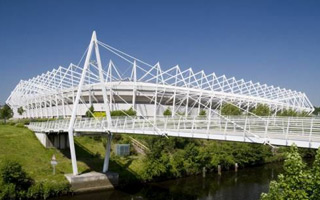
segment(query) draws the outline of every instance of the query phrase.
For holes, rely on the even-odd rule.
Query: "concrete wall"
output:
[[[64,149],[69,148],[68,134],[66,133],[51,134],[41,133],[35,133],[35,134],[37,138],[43,146],[47,148],[51,148]]]

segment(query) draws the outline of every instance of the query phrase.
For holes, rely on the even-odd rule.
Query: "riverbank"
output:
[[[207,200],[212,199],[219,200],[223,200],[227,199],[232,200],[244,199],[251,200],[257,200],[262,192],[267,192],[269,187],[269,182],[275,179],[279,173],[282,173],[282,163],[272,163],[259,166],[240,169],[236,174],[233,170],[222,172],[221,177],[215,172],[207,174],[204,179],[201,175],[181,178],[153,183],[149,183],[140,185],[133,185],[111,191],[99,192],[54,198],[57,200],[84,200],[88,199],[103,200],[109,199],[126,200],[130,199],[137,200],[135,199],[144,200],[161,200],[165,199],[178,200],[194,200],[198,199]]]
[[[154,182],[182,177],[193,176],[201,173],[203,168],[214,174],[218,164],[222,166],[223,170],[233,170],[234,163],[238,163],[241,168],[258,165],[283,159],[283,152],[285,152],[285,148],[278,149],[274,156],[269,146],[250,144],[223,142],[175,138],[134,136],[137,140],[149,147],[150,151],[143,154],[137,153],[132,147],[130,156],[124,157],[119,157],[112,154],[110,162],[110,171],[119,173],[120,179],[120,188],[125,188],[126,185],[135,183]],[[20,125],[17,126],[13,125],[0,125],[0,166],[7,160],[13,160],[19,162],[30,177],[37,183],[48,183],[54,185],[69,185],[63,174],[72,173],[69,150],[45,149],[38,141],[32,132]],[[76,137],[75,142],[78,162],[79,172],[83,173],[91,171],[100,171],[102,170],[106,139],[99,137]],[[126,135],[115,135],[113,145],[116,143],[131,143],[130,137]],[[55,175],[52,174],[52,168],[49,161],[54,154],[58,162]],[[304,155],[310,154],[308,150],[304,150]]]

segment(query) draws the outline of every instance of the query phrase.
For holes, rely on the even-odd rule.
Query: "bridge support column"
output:
[[[109,172],[108,171],[109,165],[110,155],[111,143],[112,137],[112,133],[109,133],[108,135],[106,147],[105,160],[104,158],[103,173]]]
[[[78,175],[78,171],[76,155],[74,142],[73,129],[74,128],[69,128],[68,133],[69,145],[71,157],[73,171],[73,175]]]

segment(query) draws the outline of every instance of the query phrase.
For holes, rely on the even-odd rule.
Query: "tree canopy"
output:
[[[223,104],[221,108],[221,114],[224,115],[241,115],[242,113],[240,109],[241,108],[239,108],[236,106],[232,104],[226,103],[227,104]]]
[[[94,115],[94,108],[92,104],[89,109],[87,111],[85,115],[87,116],[85,117],[92,118]]]
[[[306,199],[315,200],[320,200],[320,148],[318,149],[316,157],[311,170],[306,169],[306,165],[303,161],[300,155],[296,146],[292,146],[289,153],[287,154],[286,159],[284,163],[284,173],[279,175],[277,180],[270,182],[269,192],[261,194],[261,200],[288,200],[286,199],[295,200],[308,200]]]
[[[17,112],[20,114],[18,115],[22,115],[24,112],[24,111],[23,107],[19,107],[17,110]]]
[[[0,118],[4,120],[4,123],[6,123],[6,120],[12,117],[13,117],[13,112],[11,108],[7,105],[4,105],[0,110]]]
[[[172,114],[171,110],[169,109],[171,108],[167,108],[163,113],[164,116],[171,116]]]
[[[251,112],[258,116],[269,116],[271,115],[271,111],[269,107],[267,105],[263,104],[258,104],[256,108],[252,109]]]

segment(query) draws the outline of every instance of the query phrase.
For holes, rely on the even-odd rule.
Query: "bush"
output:
[[[298,113],[295,111],[291,109],[285,109],[277,113],[277,116],[289,116],[294,117],[298,116]]]
[[[22,168],[20,164],[14,161],[5,161],[3,165],[0,170],[0,176],[3,182],[0,186],[0,200],[23,199],[46,199],[50,197],[60,196],[60,195],[68,193],[70,191],[70,187],[68,183],[63,184],[59,183],[46,182],[36,183],[30,178]]]
[[[4,185],[0,185],[0,200],[14,200],[18,198],[16,193],[16,189],[14,184],[8,184]]]
[[[201,110],[199,113],[199,116],[206,116],[206,111],[205,110]]]
[[[110,114],[112,116],[136,116],[136,111],[134,111],[132,107],[130,109],[126,110],[119,110],[111,111]]]
[[[103,111],[95,111],[94,113],[94,117],[98,118],[102,118],[106,117],[106,113]]]
[[[43,199],[44,195],[43,190],[43,185],[42,183],[38,183],[33,185],[29,188],[27,195],[28,198],[33,199]]]
[[[6,123],[8,124],[7,125],[15,126],[13,125],[17,124],[13,121],[10,121]]]
[[[22,123],[17,123],[15,126],[19,128],[24,128],[26,126]]]
[[[35,184],[31,187],[30,187],[28,191],[27,196],[30,199],[46,199],[50,197],[62,196],[60,195],[65,194],[66,194],[70,191],[70,187],[69,184],[64,184],[58,183],[60,184],[49,182],[42,182]]]
[[[165,116],[171,116],[172,114],[171,110],[168,108],[163,112],[164,117]]]
[[[27,176],[26,172],[22,169],[22,167],[18,162],[14,161],[6,161],[0,170],[0,176],[4,184],[14,184],[16,189],[19,190],[26,190],[31,186],[33,181],[32,180],[31,178]]]
[[[70,187],[69,184],[64,184],[58,183],[60,184],[49,182],[41,182],[36,184],[35,184],[29,188],[27,195],[28,198],[31,199],[49,199],[47,198],[52,197],[61,196],[62,194],[66,194],[70,191]]]
[[[86,113],[85,112],[86,117],[91,118],[93,117],[94,109],[93,105],[91,105],[91,106]]]
[[[21,124],[28,125],[30,123],[30,119],[20,119],[19,118],[18,123],[23,123]]]

